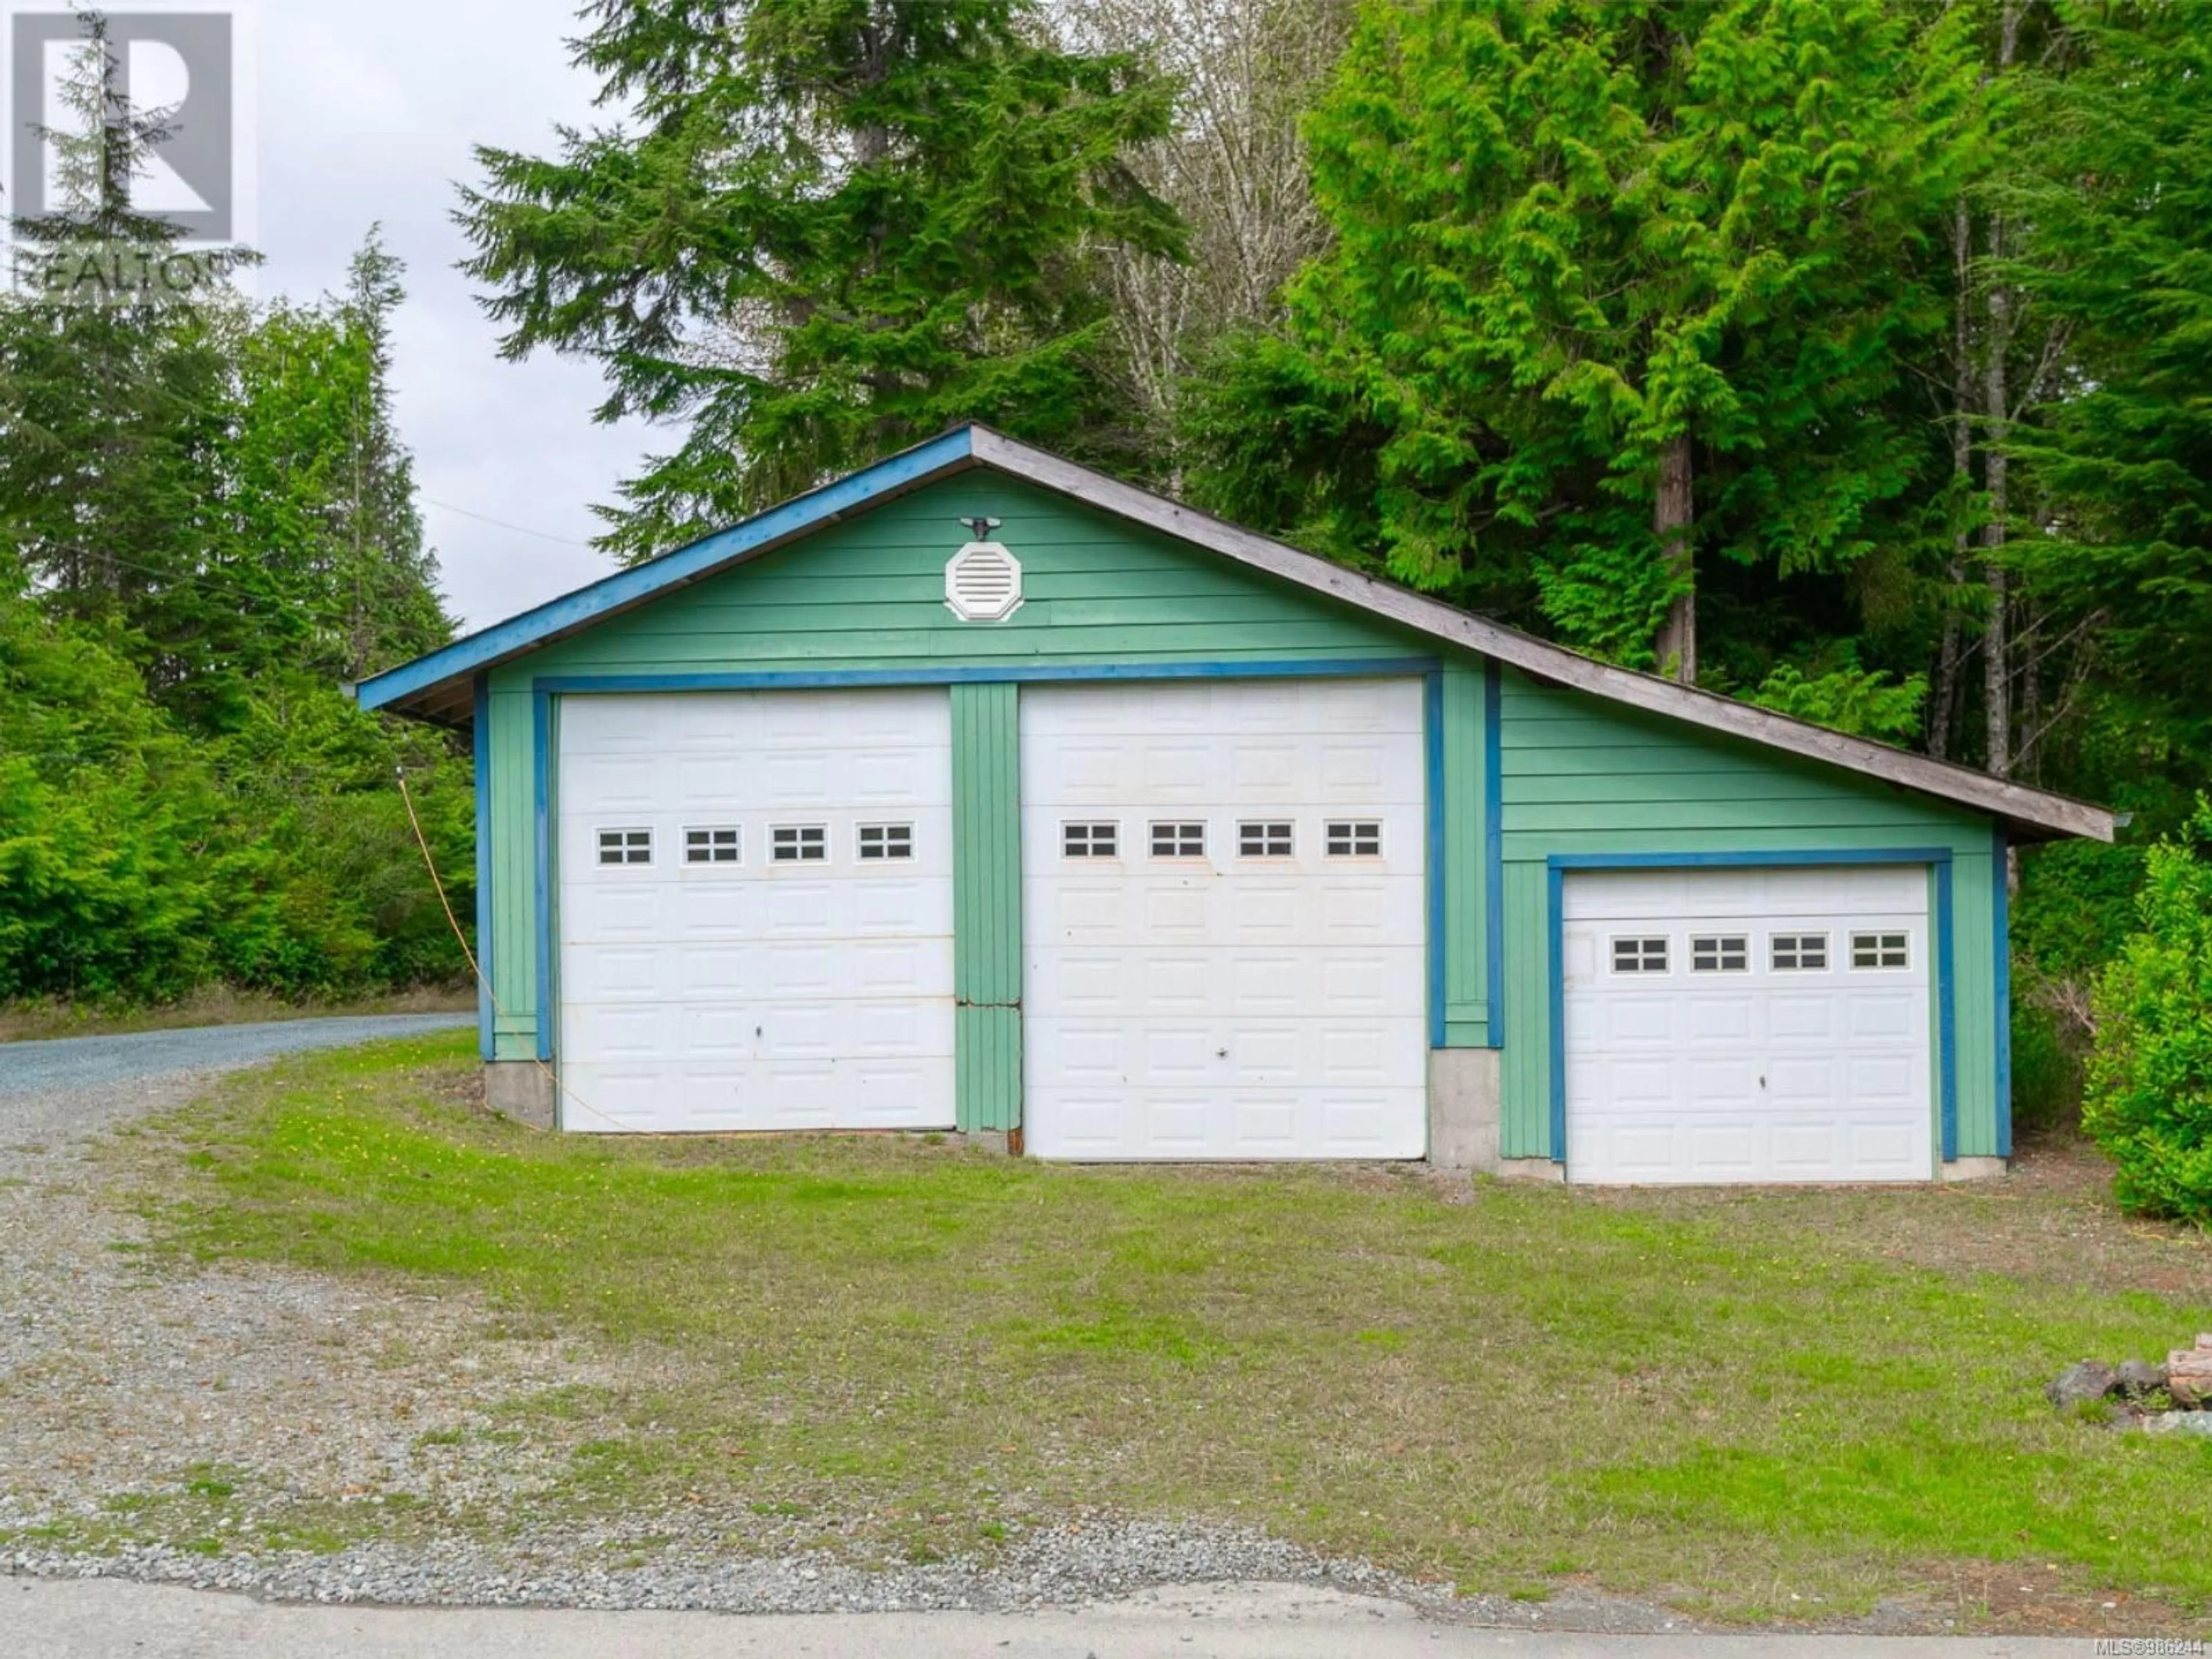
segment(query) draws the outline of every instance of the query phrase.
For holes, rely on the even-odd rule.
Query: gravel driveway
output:
[[[118,1189],[116,1165],[91,1155],[99,1133],[189,1102],[222,1073],[278,1053],[467,1023],[436,1016],[295,1023],[0,1046],[0,1571],[50,1577],[123,1577],[310,1601],[726,1609],[764,1613],[1075,1606],[1164,1584],[1267,1581],[1387,1597],[1437,1617],[1538,1629],[1680,1631],[1686,1620],[1643,1604],[1572,1589],[1539,1607],[1498,1595],[1460,1599],[1355,1561],[1327,1560],[1252,1530],[1092,1515],[1040,1521],[992,1557],[901,1566],[858,1565],[839,1549],[840,1516],[798,1522],[706,1506],[584,1521],[538,1508],[580,1445],[616,1426],[594,1418],[598,1391],[640,1382],[634,1356],[620,1375],[583,1340],[506,1329],[498,1310],[463,1288],[346,1279],[248,1263],[198,1264],[145,1253],[149,1230]]]
[[[306,1019],[150,1031],[122,1035],[0,1044],[0,1123],[14,1127],[21,1097],[46,1095],[59,1097],[105,1085],[183,1073],[233,1069],[283,1054],[466,1026],[475,1017],[461,1013]]]

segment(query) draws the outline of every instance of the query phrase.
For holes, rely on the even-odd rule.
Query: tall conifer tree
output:
[[[578,56],[623,122],[590,133],[564,130],[556,158],[483,149],[485,185],[465,194],[462,216],[510,356],[550,346],[601,362],[611,386],[602,417],[640,415],[688,427],[684,441],[627,483],[606,544],[632,559],[656,553],[966,417],[1106,459],[1131,438],[1127,404],[1107,362],[1114,331],[1087,255],[1103,243],[1168,256],[1180,246],[1175,216],[1137,182],[1123,155],[1167,129],[1170,90],[1129,56],[1074,54],[1053,48],[1021,0],[599,0]]]
[[[1465,5],[1370,0],[1333,89],[1310,122],[1317,193],[1337,245],[1294,283],[1287,337],[1260,343],[1223,378],[1224,398],[1273,414],[1207,418],[1218,438],[1201,482],[1224,509],[1297,524],[1340,546],[1376,545],[1400,579],[1470,597],[1529,596],[1560,636],[1610,656],[1696,678],[1695,568],[1717,558],[1786,575],[1846,568],[1874,548],[1881,515],[1926,463],[1926,422],[1893,408],[1903,355],[1946,321],[1923,270],[1971,157],[1976,62],[1964,28],[1873,0],[1506,0]]]

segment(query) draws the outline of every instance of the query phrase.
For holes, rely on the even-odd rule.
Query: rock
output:
[[[2095,1361],[2083,1360],[2068,1368],[2045,1387],[2045,1395],[2057,1410],[2067,1411],[2085,1401],[2101,1400],[2114,1393],[2120,1384],[2112,1369]]]
[[[2131,1360],[2123,1363],[2117,1370],[2116,1377],[2120,1388],[2132,1396],[2166,1389],[2168,1379],[2167,1367],[2155,1362]]]
[[[2166,1388],[2177,1404],[2185,1407],[2202,1406],[2212,1401],[2212,1346],[2175,1351],[2168,1356]]]
[[[2179,1434],[2203,1438],[2212,1438],[2212,1411],[2173,1411],[2148,1416],[2143,1420],[2142,1426],[2146,1432],[2155,1435]]]

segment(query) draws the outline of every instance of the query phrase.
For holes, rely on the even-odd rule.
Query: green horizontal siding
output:
[[[544,649],[503,672],[510,677],[769,669],[785,665],[823,668],[1425,654],[1430,647],[1364,614],[1323,602],[1218,557],[1004,477],[979,471],[939,483]],[[968,535],[960,520],[983,514],[1003,520],[994,534],[1023,564],[1024,604],[1001,624],[963,623],[944,605],[944,565]]]
[[[1510,670],[1502,676],[1503,831],[1508,1039],[1503,1063],[1504,1151],[1507,1157],[1551,1157],[1551,1013],[1547,861],[1552,854],[1860,851],[1908,848],[1948,848],[1954,859],[1953,945],[1958,1154],[1995,1155],[2001,1142],[1990,832],[1986,817],[1843,771],[1536,682]]]

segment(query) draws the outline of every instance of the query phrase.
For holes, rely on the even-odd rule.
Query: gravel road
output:
[[[465,1013],[304,1019],[0,1044],[0,1103],[24,1096],[73,1091],[167,1075],[232,1069],[287,1053],[336,1047],[467,1025],[475,1017]],[[0,1123],[15,1116],[12,1106],[0,1105]]]

